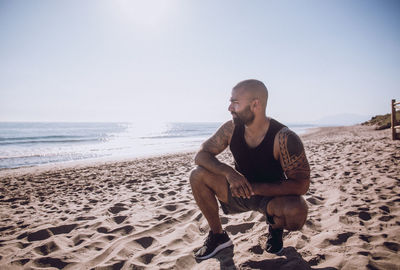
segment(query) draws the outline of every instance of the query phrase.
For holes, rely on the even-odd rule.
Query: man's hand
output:
[[[254,193],[252,187],[248,181],[243,175],[238,172],[234,170],[225,177],[230,185],[231,192],[233,197],[238,197],[247,198],[249,199]]]

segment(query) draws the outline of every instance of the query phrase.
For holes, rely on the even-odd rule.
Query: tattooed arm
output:
[[[219,129],[213,136],[203,143],[199,151],[196,155],[195,160],[195,164],[203,167],[213,173],[224,176],[230,185],[230,188],[234,197],[245,197],[250,198],[251,195],[254,195],[252,188],[250,184],[245,177],[230,166],[226,164],[219,161],[216,157],[217,155],[227,148],[230,143],[234,128],[234,124],[233,121],[228,121],[219,128]]]
[[[274,144],[274,153],[277,159],[279,158],[282,168],[288,180],[283,180],[275,184],[259,184],[253,185],[254,192],[259,195],[269,196],[292,195],[304,195],[308,190],[310,182],[310,169],[308,161],[306,157],[303,145],[299,137],[292,131],[286,127],[281,129],[276,136]]]
[[[231,167],[219,161],[216,157],[217,155],[226,149],[230,142],[234,129],[234,125],[232,121],[228,121],[219,128],[216,133],[202,144],[199,151],[196,155],[195,160],[196,165],[201,166],[216,174],[225,175],[229,171]]]

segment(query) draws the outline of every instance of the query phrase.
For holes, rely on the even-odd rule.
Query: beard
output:
[[[253,112],[250,110],[250,106],[248,105],[242,112],[232,113],[233,119],[235,125],[247,125],[251,124],[254,120],[255,116]]]

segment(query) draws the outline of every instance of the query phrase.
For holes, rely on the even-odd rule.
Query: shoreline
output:
[[[236,215],[221,215],[221,222],[234,243],[233,249],[224,249],[214,258],[199,262],[194,259],[193,250],[201,246],[208,231],[208,225],[194,201],[188,181],[189,174],[194,166],[193,158],[194,152],[180,153],[139,159],[67,166],[30,167],[0,171],[0,269],[25,269],[50,267],[68,269],[222,269],[261,269],[357,269],[362,268],[395,269],[400,268],[400,186],[400,170],[398,166],[400,158],[400,145],[398,141],[391,141],[389,130],[375,131],[373,127],[357,126],[324,127],[301,136],[311,168],[312,183],[308,192],[304,197],[309,207],[308,219],[302,231],[284,232],[284,252],[282,256],[269,254],[264,251],[268,228],[261,213],[249,212]],[[231,157],[227,151],[217,156],[224,162],[232,164]]]
[[[195,154],[198,150],[183,150],[183,151],[158,154],[149,154],[141,156],[133,157],[128,157],[124,156],[118,157],[107,157],[91,158],[76,160],[67,161],[63,161],[52,163],[39,164],[35,165],[24,166],[13,168],[0,168],[0,178],[4,175],[8,175],[10,173],[30,173],[31,171],[35,171],[39,172],[54,169],[66,169],[76,167],[90,167],[98,165],[112,164],[120,162],[135,162],[151,158],[159,158],[184,154]],[[298,134],[301,138],[311,136],[321,130],[332,128],[341,128],[335,126],[331,127],[316,127],[308,128],[304,133]]]
[[[122,137],[127,136],[131,139],[119,140],[117,136],[112,140],[94,144],[84,144],[80,146],[74,143],[68,146],[61,144],[57,146],[57,143],[49,145],[47,149],[40,143],[32,145],[28,147],[19,149],[17,144],[10,143],[11,148],[8,148],[7,144],[1,146],[0,171],[10,169],[26,168],[38,166],[69,164],[67,163],[76,164],[86,162],[93,163],[107,161],[120,161],[158,156],[164,155],[197,151],[201,143],[215,132],[219,125],[212,128],[204,125],[204,129],[201,133],[201,126],[197,126],[193,127],[198,134],[193,134],[193,130],[190,130],[190,123],[186,123],[189,129],[186,129],[179,126],[171,130],[171,134],[166,135],[162,132],[159,134],[149,134],[141,136],[136,135],[132,135],[128,129],[120,134]],[[294,125],[293,130],[298,132],[299,135],[306,132],[307,129],[316,127],[311,125]],[[43,143],[50,139],[47,137],[34,137],[37,135],[33,135],[33,141],[39,138]],[[53,133],[62,132],[55,127],[57,129]],[[206,136],[204,133],[205,130],[208,135]],[[215,125],[218,123],[208,123]],[[74,139],[73,136],[69,139]],[[61,147],[61,149],[56,148]]]
[[[93,167],[100,166],[111,166],[116,165],[119,163],[125,163],[142,162],[149,159],[167,158],[175,156],[194,154],[197,152],[193,151],[183,151],[181,152],[149,155],[141,157],[125,157],[107,158],[103,157],[99,158],[86,159],[69,161],[65,161],[54,163],[41,164],[37,165],[26,166],[14,168],[4,168],[0,169],[0,177],[6,176],[14,173],[19,175],[24,174],[35,173],[39,173],[48,171],[53,170],[65,170],[77,168]]]

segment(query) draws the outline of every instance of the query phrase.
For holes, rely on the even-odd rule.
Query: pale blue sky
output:
[[[372,115],[389,113],[391,98],[400,99],[400,1],[377,0],[297,1],[192,1],[188,0],[152,1],[4,1],[0,0],[0,121],[223,121],[231,118],[227,110],[231,88],[239,81],[249,78],[260,79],[268,86],[270,97],[266,114],[285,122],[310,122],[326,116],[345,113]]]

